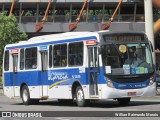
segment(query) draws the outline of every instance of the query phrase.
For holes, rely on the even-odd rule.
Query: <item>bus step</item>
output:
[[[49,96],[41,96],[41,100],[47,100]]]
[[[20,96],[13,96],[15,97],[11,97],[11,99],[20,99]]]
[[[91,95],[90,98],[93,99],[98,99],[100,97],[97,95]]]

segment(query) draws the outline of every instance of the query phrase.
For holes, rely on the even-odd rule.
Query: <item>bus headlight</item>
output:
[[[149,85],[152,85],[154,82],[154,77],[152,77],[154,76],[150,77],[150,80]]]
[[[109,87],[115,88],[114,87],[114,86],[112,82],[109,78],[105,78],[108,80],[106,80],[108,88]]]

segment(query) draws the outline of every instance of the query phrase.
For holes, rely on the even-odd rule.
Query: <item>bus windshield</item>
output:
[[[122,75],[139,74],[145,74],[153,72],[154,68],[153,67],[152,57],[150,47],[151,46],[147,43],[138,44],[134,43],[136,44],[110,44],[102,45],[102,58],[105,74],[118,75]]]

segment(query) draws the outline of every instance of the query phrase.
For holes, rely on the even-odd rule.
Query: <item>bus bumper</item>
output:
[[[153,84],[147,87],[138,89],[125,89],[121,90],[123,89],[118,89],[109,87],[105,84],[102,85],[103,92],[102,93],[102,99],[108,99],[117,98],[132,97],[148,96],[155,96],[156,94],[156,83],[153,83]]]

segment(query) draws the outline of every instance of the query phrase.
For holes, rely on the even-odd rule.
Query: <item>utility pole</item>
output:
[[[148,38],[151,42],[153,46],[153,50],[155,51],[155,44],[154,37],[153,22],[153,11],[152,4],[152,0],[144,0],[145,14],[145,32]],[[155,53],[154,51],[152,55],[153,57],[153,62],[155,65]]]

